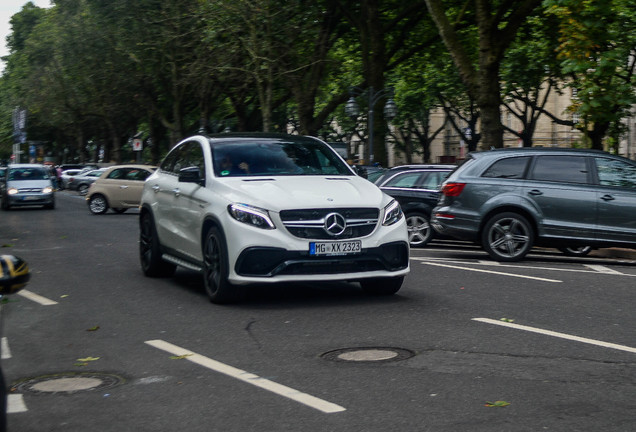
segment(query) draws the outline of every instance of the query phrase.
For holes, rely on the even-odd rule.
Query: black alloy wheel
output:
[[[234,302],[244,299],[246,291],[244,287],[232,285],[228,280],[229,266],[227,252],[227,248],[223,234],[218,228],[214,227],[207,232],[203,246],[203,261],[204,283],[206,292],[211,302],[219,304],[225,304]]]
[[[153,218],[151,214],[146,212],[141,215],[140,224],[140,239],[139,243],[140,261],[142,270],[147,277],[168,277],[174,274],[176,266],[161,259],[161,246],[157,234]]]
[[[482,246],[495,261],[510,262],[518,261],[524,258],[531,249],[534,242],[534,234],[533,229],[527,219],[518,213],[510,212],[505,212],[492,216],[488,221],[484,227],[482,233]]]

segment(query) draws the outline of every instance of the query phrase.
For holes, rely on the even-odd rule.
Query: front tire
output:
[[[173,275],[176,269],[176,266],[161,259],[161,246],[157,234],[153,218],[150,213],[145,213],[141,215],[140,226],[140,239],[139,243],[140,259],[142,270],[147,277],[168,277]]]
[[[100,215],[105,213],[108,209],[108,203],[106,199],[102,194],[96,194],[90,197],[89,204],[89,209],[93,214]]]
[[[531,225],[526,218],[517,213],[511,212],[505,212],[493,216],[488,221],[483,229],[481,238],[483,247],[493,260],[504,262],[510,262],[519,261],[524,258],[531,249],[534,242],[534,233]]]
[[[392,295],[398,292],[403,284],[404,276],[398,277],[371,278],[360,280],[360,284],[364,292],[368,294],[385,296]]]
[[[213,227],[207,232],[203,246],[203,262],[204,284],[205,290],[211,302],[218,304],[225,304],[235,302],[243,299],[245,295],[245,288],[233,285],[228,281],[229,267],[227,248],[224,235],[219,229]]]
[[[406,220],[408,232],[408,238],[410,247],[424,247],[430,242],[433,236],[433,231],[428,217],[421,213],[410,213],[406,215]]]

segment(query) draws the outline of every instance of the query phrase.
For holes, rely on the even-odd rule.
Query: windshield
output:
[[[40,168],[17,168],[9,170],[9,175],[8,180],[45,180],[49,178],[48,174],[44,169]]]
[[[354,175],[348,167],[335,153],[331,148],[319,142],[253,141],[246,140],[226,143],[215,143],[212,149],[214,161],[214,169],[216,177],[253,176],[271,176],[308,175]]]

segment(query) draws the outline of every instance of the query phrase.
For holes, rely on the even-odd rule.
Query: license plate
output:
[[[355,241],[325,242],[313,242],[309,243],[309,251],[310,255],[315,256],[344,255],[357,254],[361,252],[361,243],[360,239]]]
[[[25,196],[21,199],[24,201],[36,200],[40,198],[37,196]]]

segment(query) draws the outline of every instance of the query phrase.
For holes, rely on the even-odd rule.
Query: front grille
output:
[[[248,248],[242,252],[236,262],[235,268],[237,273],[242,276],[253,277],[273,277],[281,275],[317,275],[328,274],[361,273],[373,271],[398,271],[408,267],[409,259],[409,248],[407,242],[395,242],[384,244],[375,248],[363,249],[361,254],[334,257],[328,256],[310,256],[308,252],[294,251],[289,251],[279,248],[262,247]]]
[[[18,193],[40,193],[42,192],[42,188],[19,188],[18,191]]]
[[[380,211],[376,208],[327,208],[320,209],[284,210],[280,212],[280,216],[285,227],[291,234],[298,238],[322,240],[329,239],[347,239],[363,237],[371,234],[377,225]],[[332,213],[338,213],[343,216],[346,222],[346,229],[340,234],[336,236],[329,233],[324,229],[326,216]]]

